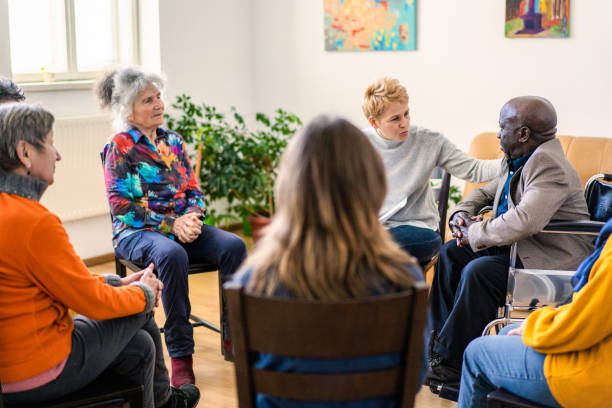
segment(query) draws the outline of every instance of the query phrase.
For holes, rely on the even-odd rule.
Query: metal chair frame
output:
[[[515,311],[524,315],[538,308],[548,305],[558,306],[570,301],[573,290],[570,280],[575,271],[554,271],[517,268],[516,261],[518,257],[517,244],[513,243],[511,247],[506,301],[505,305],[498,310],[498,317],[489,323],[483,330],[482,336],[490,334],[492,328],[496,326],[496,332],[506,325],[522,322],[526,317],[516,317]],[[571,234],[597,236],[604,225],[604,221],[592,220],[588,221],[552,221],[541,231],[548,233]],[[538,297],[525,298],[519,289],[521,281],[532,283],[542,282],[549,285],[554,290],[548,290],[548,296],[544,293],[538,293]],[[607,177],[603,174],[599,174],[592,177],[586,182],[584,190],[586,196],[592,182],[597,179]],[[555,290],[560,287],[560,292]]]

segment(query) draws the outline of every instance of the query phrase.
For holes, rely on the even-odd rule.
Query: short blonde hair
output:
[[[405,87],[396,79],[387,77],[383,77],[378,79],[368,86],[365,91],[362,106],[363,113],[367,118],[371,117],[375,118],[379,118],[390,104],[395,102],[408,103],[408,94]]]

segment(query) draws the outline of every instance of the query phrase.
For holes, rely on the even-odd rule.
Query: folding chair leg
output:
[[[202,319],[199,317],[194,315],[190,315],[189,319],[193,321],[192,326],[194,327],[198,327],[203,326],[209,329],[218,333],[222,332],[221,331],[219,327],[207,321]]]

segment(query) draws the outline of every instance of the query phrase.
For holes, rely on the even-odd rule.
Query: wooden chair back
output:
[[[412,289],[401,293],[382,296],[332,302],[322,302],[264,297],[246,294],[240,285],[226,286],[229,317],[235,356],[235,364],[239,407],[255,407],[255,394],[265,394],[273,397],[303,401],[347,401],[395,395],[398,407],[412,407],[418,386],[418,378],[423,356],[423,332],[426,318],[427,302],[427,284],[416,281]],[[373,356],[388,353],[399,353],[402,357],[400,367],[370,372],[354,372],[343,374],[299,374],[256,369],[248,359],[252,351],[301,358],[335,359]]]

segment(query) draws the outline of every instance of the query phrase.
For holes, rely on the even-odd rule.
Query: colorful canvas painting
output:
[[[506,9],[505,36],[510,38],[533,37],[564,38],[569,36],[569,14],[570,0],[506,0]]]
[[[416,49],[416,0],[324,0],[325,50],[330,51],[403,51]]]

